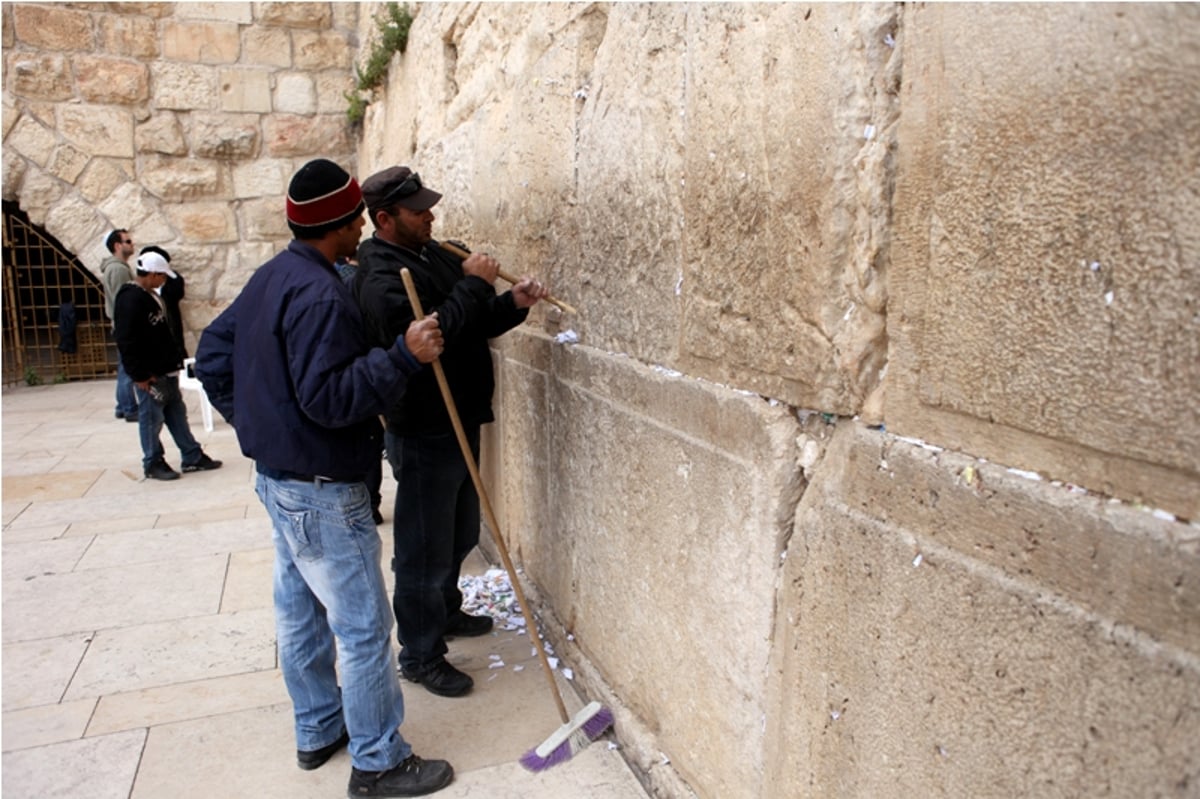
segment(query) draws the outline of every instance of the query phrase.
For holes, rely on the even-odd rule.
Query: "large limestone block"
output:
[[[883,314],[886,298],[879,231],[888,224],[887,175],[875,166],[887,148],[863,134],[868,124],[884,130],[899,110],[876,99],[886,91],[893,52],[884,42],[886,32],[896,27],[896,7],[786,4],[758,6],[705,4],[688,13],[687,81],[680,101],[688,126],[683,159],[682,262],[677,264],[676,292],[682,305],[680,359],[687,372],[754,389],[797,405],[850,415],[857,412],[887,359]]]
[[[552,601],[554,614],[628,709],[658,733],[658,744],[688,781],[722,797],[757,796],[755,775],[762,769],[761,727],[775,589],[782,550],[802,485],[794,448],[798,422],[785,408],[758,398],[584,347],[553,344],[547,337],[519,330],[504,336],[500,402],[504,453],[495,463],[503,481],[510,537],[528,575]]]
[[[292,28],[325,29],[330,26],[332,19],[330,3],[318,2],[259,2],[254,4],[255,21],[262,25],[274,25]]]
[[[198,242],[218,243],[237,241],[238,231],[235,215],[228,203],[218,202],[193,202],[182,205],[166,206],[166,215],[172,226],[187,240]]]
[[[248,200],[242,203],[240,209],[244,239],[273,241],[290,236],[285,213],[286,201],[283,194]],[[275,189],[285,188],[287,186],[280,186]]]
[[[241,39],[238,25],[234,23],[210,22],[195,23],[168,21],[163,24],[161,38],[164,57],[174,60],[214,64],[224,64],[237,62],[240,52]]]
[[[97,203],[110,195],[119,185],[131,179],[135,171],[133,161],[106,158],[92,158],[76,183],[76,188],[89,201]]]
[[[177,113],[168,111],[152,115],[149,119],[137,126],[135,133],[135,141],[138,152],[148,152],[179,156],[187,155],[188,149]]]
[[[188,136],[193,154],[204,157],[225,160],[250,158],[257,154],[260,139],[259,116],[251,114],[208,114],[198,113],[191,115]]]
[[[174,15],[181,19],[217,20],[245,25],[249,25],[253,20],[252,2],[180,2],[171,4],[174,8]]]
[[[51,174],[35,166],[30,166],[22,171],[23,179],[17,193],[21,207],[28,215],[32,224],[44,226],[47,214],[61,199],[67,191],[65,185]]]
[[[140,173],[141,183],[151,192],[160,198],[170,201],[185,201],[217,196],[223,192],[225,169],[219,160],[190,157],[178,158],[148,155],[144,159]]]
[[[300,115],[310,115],[316,111],[317,105],[314,82],[311,75],[301,72],[278,74],[275,80],[275,88],[273,98],[273,107],[276,112]]]
[[[272,110],[271,74],[269,70],[256,68],[233,68],[221,70],[219,79],[220,109],[227,112],[243,112],[266,113]]]
[[[37,100],[48,101],[65,100],[73,95],[70,69],[66,56],[60,53],[9,52],[6,58],[6,73],[9,77],[8,85],[13,94]]]
[[[245,63],[261,66],[271,66],[288,67],[292,66],[291,53],[291,38],[287,29],[251,26],[242,29],[242,52]]]
[[[130,105],[143,103],[149,96],[149,71],[145,65],[136,61],[94,56],[79,56],[73,59],[77,87],[81,98],[86,101],[101,104],[115,104]]]
[[[157,108],[186,111],[195,110],[212,110],[216,107],[218,77],[214,67],[204,65],[166,62],[151,64],[151,80],[154,87],[154,104]],[[223,98],[225,70],[221,74]]]
[[[852,423],[840,428],[800,506],[780,585],[774,685],[765,737],[770,764],[763,797],[886,796],[1187,796],[1200,762],[1194,742],[1200,735],[1199,691],[1200,556],[1195,528],[951,453],[931,450]]]
[[[347,69],[351,66],[355,51],[345,33],[334,31],[297,30],[292,32],[295,66],[300,69],[315,71],[327,69]]]
[[[15,202],[19,201],[20,188],[23,184],[25,173],[28,169],[29,162],[12,148],[5,146],[1,154],[3,165],[2,175],[3,191],[2,195],[4,200]]]
[[[232,170],[234,197],[238,199],[258,197],[266,195],[279,195],[285,191],[294,170],[290,159],[276,159],[259,158],[248,161],[234,164]],[[280,214],[284,213],[282,204],[278,210]]]
[[[90,156],[78,149],[66,143],[61,143],[55,150],[47,167],[50,173],[69,184],[73,184],[88,163]]]
[[[104,15],[97,18],[97,26],[99,50],[110,55],[133,57],[147,60],[157,58],[159,53],[157,26],[153,17]]]
[[[19,42],[52,51],[67,51],[92,50],[94,41],[91,15],[84,11],[73,10],[60,5],[41,5],[14,3],[13,8],[13,19],[16,38]]]
[[[4,142],[6,149],[10,148],[41,166],[46,166],[59,140],[54,132],[27,115],[19,118]]]
[[[894,338],[885,416],[891,429],[1193,518],[1200,518],[1200,352],[1195,297],[1200,296],[1200,207],[1193,199],[1200,190],[1195,96],[1200,89],[1200,40],[1195,36],[1200,10],[1193,5],[1129,6],[920,7],[907,12],[904,39],[906,80],[898,135],[895,260],[889,334]]]
[[[335,159],[342,154],[353,150],[345,115],[325,115],[305,116],[290,114],[275,114],[264,120],[264,131],[266,154],[275,158],[292,156],[304,158],[314,157],[318,154]]]

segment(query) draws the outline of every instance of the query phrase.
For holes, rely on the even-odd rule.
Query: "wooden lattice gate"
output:
[[[112,376],[116,373],[117,355],[104,309],[103,289],[98,279],[53,237],[30,222],[26,214],[6,200],[3,204],[3,289],[4,305],[3,328],[3,378],[5,385],[24,381],[33,384]]]

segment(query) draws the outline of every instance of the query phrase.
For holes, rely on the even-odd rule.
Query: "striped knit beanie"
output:
[[[334,230],[352,222],[365,208],[361,190],[356,180],[334,162],[326,159],[316,159],[303,165],[292,179],[289,186],[286,204],[287,219],[294,232],[301,237],[308,231],[318,237],[326,230]]]

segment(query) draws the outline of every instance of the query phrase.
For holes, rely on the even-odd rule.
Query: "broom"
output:
[[[488,522],[493,538],[511,582],[544,673],[549,683],[563,724],[537,747],[525,753],[520,759],[521,765],[532,771],[542,771],[569,759],[588,745],[614,723],[613,712],[593,700],[572,717],[568,713],[543,647],[540,643],[540,635],[529,604],[525,598],[463,428],[440,359],[434,359],[432,366],[459,444]],[[409,270],[403,267],[400,273],[417,321],[424,319],[424,313]]]
[[[465,260],[470,254],[465,250],[449,242],[439,242],[438,246],[447,251]],[[563,311],[574,314],[578,314],[578,311],[571,305],[551,295],[545,298],[546,301],[558,307]],[[509,283],[515,284],[519,282],[520,278],[509,273],[502,269],[498,269],[497,275]]]

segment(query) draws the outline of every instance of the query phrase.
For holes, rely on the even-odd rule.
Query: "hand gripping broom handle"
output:
[[[546,677],[549,683],[563,723],[568,723],[571,719],[565,705],[546,655],[531,608],[525,597],[479,472],[454,402],[440,359],[435,359],[432,364],[438,384],[469,472],[485,513],[491,532],[525,619],[528,631]],[[408,297],[418,321],[424,318],[424,313],[409,270],[403,267],[401,274]]]
[[[439,246],[457,256],[464,259],[471,255],[461,248],[449,242],[439,242]],[[571,305],[550,295],[544,299],[564,311],[573,314],[578,314],[578,311]],[[512,284],[518,283],[520,278],[509,273],[500,268],[497,273],[499,277]]]

